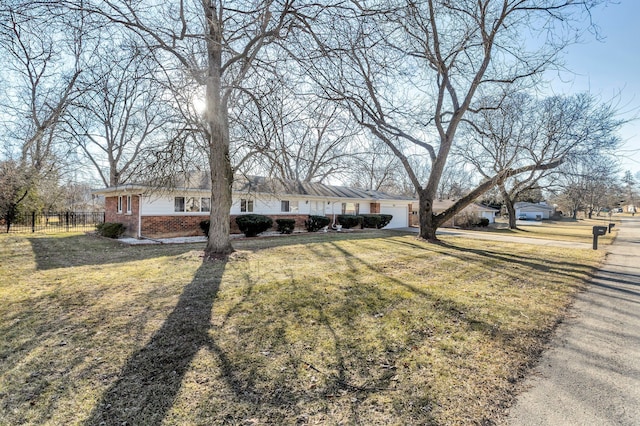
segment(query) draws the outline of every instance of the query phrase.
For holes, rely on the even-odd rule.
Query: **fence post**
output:
[[[32,233],[35,233],[35,221],[36,215],[35,211],[33,211],[31,216],[32,224]]]

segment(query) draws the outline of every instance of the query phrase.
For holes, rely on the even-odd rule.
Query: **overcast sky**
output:
[[[575,73],[574,75],[567,74],[554,80],[552,85],[555,93],[569,93],[588,90],[603,101],[613,100],[626,119],[640,116],[640,32],[638,21],[640,17],[640,0],[618,0],[616,4],[610,4],[596,9],[593,14],[593,19],[600,29],[601,40],[586,36],[583,44],[570,47],[565,58],[567,67]],[[621,152],[623,158],[623,170],[628,169],[635,173],[640,171],[640,120],[635,120],[624,126],[620,134],[626,143]]]

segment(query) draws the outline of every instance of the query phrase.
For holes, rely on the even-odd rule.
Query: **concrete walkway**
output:
[[[574,305],[567,320],[559,328],[551,343],[550,348],[543,356],[529,379],[525,380],[523,393],[518,396],[515,405],[511,408],[505,424],[513,426],[538,425],[640,425],[640,219],[623,219],[615,243],[609,247],[606,262],[593,280],[588,290],[580,295]]]

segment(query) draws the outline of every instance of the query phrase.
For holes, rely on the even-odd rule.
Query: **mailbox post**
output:
[[[593,231],[592,229],[593,237],[593,250],[597,250],[598,246],[598,237],[606,234],[608,228],[604,226],[593,226]]]

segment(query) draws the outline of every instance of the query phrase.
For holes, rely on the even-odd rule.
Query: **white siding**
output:
[[[549,210],[543,209],[538,209],[527,207],[528,208],[516,209],[516,218],[525,217],[529,220],[544,219],[550,219],[550,214]]]
[[[204,216],[208,215],[210,212],[175,212],[175,203],[174,198],[177,196],[182,196],[186,198],[190,197],[201,197],[210,198],[209,194],[204,195],[200,194],[184,194],[180,193],[180,194],[160,196],[143,196],[141,211],[140,212],[141,216],[170,216],[177,215],[181,216],[185,215]]]
[[[482,211],[480,216],[488,219],[490,224],[495,223],[495,212],[493,211]]]
[[[174,196],[161,198],[152,196],[144,196],[142,202],[141,215],[149,216],[158,215],[170,215],[174,214]]]
[[[373,200],[328,198],[289,196],[274,196],[259,194],[255,194],[244,196],[234,194],[230,214],[235,215],[250,213],[240,211],[241,199],[253,200],[253,213],[268,215],[285,215],[298,214],[302,215],[317,214],[323,214],[331,217],[342,213],[342,202],[359,203],[359,214],[370,214],[370,204]],[[143,197],[140,216],[207,215],[209,212],[174,212],[174,197],[179,196],[187,197],[192,196],[209,197],[208,192],[197,193],[177,193],[169,195],[147,195]],[[394,203],[381,203],[381,213],[392,214],[394,218],[387,228],[408,227],[408,202],[399,201]],[[281,200],[298,201],[298,212],[281,212]]]

